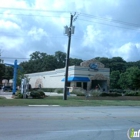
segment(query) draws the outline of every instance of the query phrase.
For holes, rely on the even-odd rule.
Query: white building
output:
[[[98,61],[94,59],[90,59],[92,60],[85,61],[80,64],[80,66],[70,66],[68,72],[68,79],[69,87],[81,87],[84,89],[88,90],[96,88],[97,85],[100,89],[104,90],[108,90],[110,77],[110,70],[109,68],[105,68],[103,64]],[[65,68],[61,68],[63,69],[58,69],[51,71],[42,72],[29,74],[26,74],[30,80],[31,87],[34,88],[38,88],[40,85],[42,89],[43,88],[64,88],[65,72]]]

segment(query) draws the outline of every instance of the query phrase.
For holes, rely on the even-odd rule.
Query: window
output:
[[[77,82],[77,87],[81,87],[82,83],[81,85],[81,82]]]

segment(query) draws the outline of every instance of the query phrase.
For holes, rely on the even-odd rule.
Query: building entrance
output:
[[[91,89],[97,89],[98,87],[99,90],[106,91],[107,89],[107,80],[92,80],[91,85]]]

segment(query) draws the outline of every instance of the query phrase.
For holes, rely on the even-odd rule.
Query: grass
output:
[[[86,100],[85,98],[81,97],[68,97],[68,100],[63,100],[62,98],[64,97],[55,97],[51,96],[53,97],[48,97],[44,99],[6,99],[0,98],[0,106],[20,106],[37,105],[52,105],[69,106],[140,106],[140,101],[124,100]]]

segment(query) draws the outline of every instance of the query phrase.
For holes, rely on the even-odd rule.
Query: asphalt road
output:
[[[0,140],[128,140],[127,136],[127,132],[129,128],[133,128],[136,130],[140,129],[140,107],[0,107]]]

